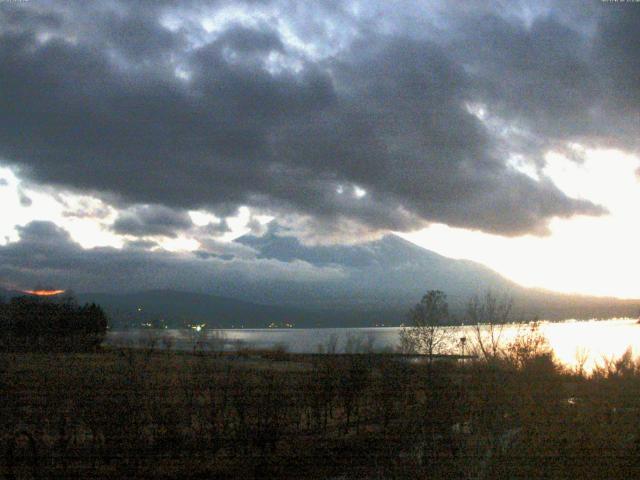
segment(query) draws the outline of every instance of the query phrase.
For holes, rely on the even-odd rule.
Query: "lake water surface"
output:
[[[195,342],[200,341],[228,349],[240,344],[254,348],[272,348],[282,344],[289,352],[304,353],[317,352],[321,346],[326,350],[334,342],[338,351],[371,348],[375,350],[392,349],[398,345],[401,328],[397,327],[377,328],[273,329],[229,329],[217,331],[212,335],[211,331],[177,330],[134,330],[109,332],[106,343],[115,344],[126,342],[139,343],[152,336],[158,340],[158,346],[162,347],[161,337],[171,338],[175,349],[192,349]],[[613,319],[609,320],[539,322],[539,332],[546,337],[558,360],[565,365],[574,366],[580,357],[585,358],[585,370],[591,370],[593,366],[608,359],[619,358],[627,349],[632,348],[634,357],[640,354],[640,326],[635,319]],[[467,337],[466,351],[469,351],[475,337],[472,326],[448,327],[451,339],[450,353],[461,353],[462,349],[459,338]],[[523,324],[509,324],[502,327],[501,338],[502,345],[512,341],[518,334],[527,332],[530,326]],[[219,340],[210,339],[217,335]]]

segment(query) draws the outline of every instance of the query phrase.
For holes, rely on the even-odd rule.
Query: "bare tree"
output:
[[[451,329],[445,328],[450,318],[446,296],[441,290],[431,290],[426,293],[418,304],[410,310],[409,315],[411,326],[403,328],[400,333],[400,350],[404,353],[419,353],[426,354],[430,363],[435,354],[444,353],[449,349],[452,337]]]
[[[491,292],[487,292],[481,300],[478,296],[471,297],[467,305],[466,314],[467,322],[473,325],[473,330],[475,347],[479,354],[486,360],[498,358],[502,352],[502,336],[504,327],[508,322],[512,310],[513,302],[511,298],[506,296],[500,298]]]
[[[507,359],[516,367],[521,369],[525,367],[534,359],[546,356],[553,359],[553,352],[546,337],[540,330],[538,322],[532,322],[524,330],[519,332],[515,339],[507,345],[506,352]]]
[[[578,347],[575,352],[575,365],[573,370],[576,375],[581,376],[585,376],[585,367],[590,357],[590,353],[588,349],[584,347]]]

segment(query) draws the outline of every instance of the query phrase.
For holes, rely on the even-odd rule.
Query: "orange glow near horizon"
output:
[[[25,293],[38,296],[51,296],[61,294],[65,292],[65,290],[24,290],[23,293]]]

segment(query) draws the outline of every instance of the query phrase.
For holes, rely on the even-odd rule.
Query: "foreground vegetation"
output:
[[[0,473],[9,478],[425,478],[627,478],[640,474],[640,367],[629,355],[587,375],[560,369],[534,330],[501,349],[499,355],[480,356],[475,362],[428,362],[412,364],[384,354],[290,356],[285,352],[261,357],[186,353],[148,349],[121,349],[92,353],[4,353],[0,372],[2,441]]]
[[[270,350],[252,350],[239,344],[230,351],[220,331],[196,332],[190,352],[174,351],[172,338],[151,335],[135,347],[95,348],[106,327],[104,314],[95,306],[81,307],[70,301],[49,304],[24,298],[9,303],[1,310],[12,341],[0,347],[0,478],[380,478],[436,478],[483,479],[506,478],[631,478],[640,475],[640,365],[629,353],[586,374],[583,361],[570,371],[558,365],[535,323],[507,344],[502,339],[502,326],[508,319],[512,305],[491,295],[468,302],[468,320],[477,326],[473,338],[449,339],[451,329],[442,328],[449,316],[445,294],[432,290],[410,311],[411,327],[403,328],[397,352],[373,353],[373,340],[349,338],[342,355],[333,336],[316,354],[289,354],[283,346]],[[474,357],[441,358],[456,339]]]

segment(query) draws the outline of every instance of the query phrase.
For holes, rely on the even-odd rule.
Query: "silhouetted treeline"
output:
[[[71,351],[96,349],[102,342],[106,334],[107,326],[107,317],[100,306],[93,304],[79,305],[70,297],[66,297],[61,301],[57,301],[30,296],[13,297],[8,303],[0,302],[0,338],[3,348],[10,350],[31,351],[45,351],[54,350]]]

